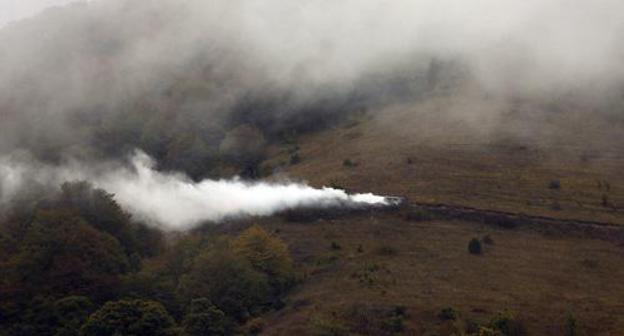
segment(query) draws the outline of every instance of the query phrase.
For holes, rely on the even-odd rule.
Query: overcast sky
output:
[[[10,22],[32,16],[40,12],[46,8],[57,5],[61,5],[76,1],[78,0],[0,0],[0,26],[4,25]]]

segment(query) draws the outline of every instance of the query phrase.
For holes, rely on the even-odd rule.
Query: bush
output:
[[[499,330],[495,330],[491,328],[484,327],[480,327],[479,329],[478,336],[505,336],[507,335],[503,335]]]
[[[94,305],[89,298],[82,296],[70,296],[57,300],[54,304],[54,308],[59,326],[60,326],[56,333],[58,335],[78,335],[80,327],[87,319],[94,309]]]
[[[267,275],[270,283],[274,290],[279,293],[285,290],[293,283],[295,275],[293,262],[287,245],[278,238],[271,235],[258,225],[254,225],[243,232],[239,236],[232,244],[233,249],[236,254],[243,257],[248,260],[255,269]]]
[[[338,242],[332,241],[330,247],[331,250],[341,250],[341,246],[337,243]]]
[[[482,247],[481,242],[476,238],[472,238],[474,239],[471,239],[468,245],[468,250],[470,254],[478,255],[482,254]]]
[[[161,336],[170,335],[174,321],[162,305],[158,302],[146,300],[119,300],[121,301],[108,302],[101,308],[90,316],[87,321],[82,327],[80,333],[84,336],[105,336],[128,335],[148,335]]]
[[[241,321],[245,321],[253,310],[267,304],[271,301],[271,287],[267,275],[255,269],[247,259],[228,250],[213,249],[204,252],[196,258],[189,273],[181,277],[179,289],[183,295],[190,299],[200,297],[207,298],[229,316]]]
[[[561,184],[559,180],[552,180],[549,184],[549,189],[557,190],[561,188]]]
[[[514,313],[508,310],[504,310],[504,311],[497,313],[492,319],[490,323],[490,327],[501,332],[506,336],[523,336],[527,335],[526,327],[524,325],[521,321],[517,319]]]
[[[295,165],[301,162],[301,158],[299,154],[300,153],[293,153],[290,157],[290,165]]]
[[[90,225],[72,211],[66,210],[39,210],[35,215],[20,244],[18,252],[14,257],[12,265],[15,284],[32,289],[33,293],[49,291],[56,294],[80,294],[96,296],[107,299],[118,280],[118,276],[126,272],[129,268],[128,258],[118,240],[106,232],[100,231]]]
[[[343,166],[348,167],[354,167],[358,165],[353,161],[350,159],[345,159],[343,162]]]
[[[182,323],[184,332],[184,335],[193,336],[214,336],[227,334],[230,328],[230,324],[224,313],[205,298],[192,300],[189,313],[185,317]]]
[[[378,255],[387,256],[393,256],[398,254],[398,250],[394,247],[386,245],[385,245],[378,247],[376,251]]]
[[[579,324],[575,317],[570,313],[568,313],[564,324],[564,331],[563,335],[566,336],[578,336],[582,334],[580,330]]]
[[[457,311],[453,308],[451,307],[447,307],[442,309],[438,315],[439,319],[444,321],[451,320],[453,321],[457,319],[458,315]]]

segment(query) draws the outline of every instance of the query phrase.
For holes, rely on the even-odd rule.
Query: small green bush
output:
[[[345,159],[343,162],[343,166],[348,167],[353,167],[357,166],[357,163],[356,163],[350,159]]]
[[[522,322],[516,317],[514,313],[508,310],[504,310],[496,314],[492,319],[489,326],[495,330],[502,332],[503,335],[508,336],[526,336],[527,332],[526,328]]]
[[[578,336],[582,334],[580,330],[579,324],[576,318],[570,313],[568,313],[564,324],[564,336]]]
[[[376,251],[378,255],[387,256],[393,256],[398,254],[398,249],[397,249],[394,247],[386,245],[384,245],[379,247],[378,247]]]
[[[438,319],[445,321],[451,320],[453,321],[457,319],[458,315],[457,311],[454,308],[450,307],[446,307],[442,309],[438,315]]]
[[[476,238],[472,238],[474,239],[471,239],[468,245],[468,250],[470,254],[478,255],[482,254],[482,247],[481,242]]]
[[[293,153],[290,157],[290,165],[295,165],[301,162],[301,158],[299,154],[300,153]]]
[[[561,184],[559,180],[552,180],[549,184],[549,189],[557,190],[561,188]]]

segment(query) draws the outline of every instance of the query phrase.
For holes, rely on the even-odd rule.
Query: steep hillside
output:
[[[260,221],[290,244],[304,280],[288,298],[286,308],[267,316],[267,335],[302,334],[332,335],[353,334],[394,334],[393,327],[408,335],[458,335],[490,322],[498,312],[509,309],[531,335],[562,335],[570,315],[588,335],[614,335],[623,329],[624,275],[620,268],[624,230],[612,228],[597,236],[594,228],[559,225],[530,225],[528,220],[506,228],[490,223],[437,217],[430,213],[407,209],[397,212],[325,219],[302,223],[275,218]],[[472,207],[534,216],[624,224],[624,182],[621,172],[624,167],[624,151],[617,141],[622,129],[600,122],[574,125],[574,120],[554,117],[543,123],[540,133],[511,134],[497,126],[499,121],[475,118],[471,125],[463,120],[452,123],[449,116],[430,112],[443,109],[450,112],[470,109],[470,101],[457,98],[435,97],[425,103],[366,113],[338,127],[302,137],[272,149],[273,158],[264,164],[265,171],[274,171],[275,176],[306,180],[317,186],[333,185],[355,190],[407,197],[408,202]],[[474,237],[483,243],[484,255],[470,255],[467,244]],[[563,122],[570,123],[569,133],[547,133]],[[458,317],[450,320],[438,314],[451,306]]]
[[[624,132],[623,124],[601,119],[591,120],[574,119],[574,113],[550,114],[535,104],[520,107],[525,111],[506,112],[500,110],[493,113],[482,109],[502,109],[494,103],[475,105],[474,100],[457,97],[436,97],[416,104],[372,112],[335,128],[301,137],[291,144],[276,146],[273,150],[275,157],[265,164],[265,170],[284,172],[287,176],[306,180],[315,185],[336,185],[352,190],[402,196],[418,202],[458,205],[536,215],[610,222],[624,224],[624,177],[621,173],[624,163],[624,147],[619,139]],[[533,112],[536,120],[527,120],[527,114]],[[473,113],[474,118],[466,120],[466,113]],[[296,164],[291,163],[292,156],[296,156]],[[563,133],[561,124],[567,125]]]

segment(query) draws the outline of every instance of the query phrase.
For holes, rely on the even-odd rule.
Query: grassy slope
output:
[[[378,216],[361,216],[306,224],[286,223],[278,219],[266,219],[264,225],[277,229],[295,252],[300,270],[308,277],[290,297],[286,308],[268,317],[269,326],[267,334],[309,334],[311,320],[319,316],[339,315],[353,305],[371,304],[383,306],[406,305],[409,310],[409,334],[437,334],[442,328],[436,316],[444,306],[453,306],[460,310],[464,318],[486,321],[492,313],[507,307],[519,312],[534,335],[560,335],[565,313],[570,310],[584,323],[591,335],[619,334],[624,328],[624,271],[621,267],[622,247],[613,243],[564,235],[548,236],[525,228],[506,230],[460,221],[407,222],[400,213]],[[335,183],[354,190],[406,196],[414,201],[467,205],[476,207],[559,217],[606,221],[624,224],[624,211],[601,205],[602,194],[607,194],[610,203],[624,205],[623,152],[613,146],[606,152],[593,152],[590,144],[577,137],[586,146],[583,150],[569,142],[564,146],[555,141],[547,146],[494,145],[466,131],[465,123],[450,124],[432,117],[414,118],[418,110],[399,109],[357,123],[300,138],[297,143],[302,163],[282,166],[289,176],[304,179],[317,186]],[[480,237],[491,233],[496,245],[486,247],[485,256],[477,257],[467,254],[467,243],[471,237]],[[274,148],[274,158],[267,163],[274,168],[288,161],[292,144]],[[373,284],[361,283],[359,275],[372,265],[381,269],[372,273]],[[398,251],[397,255],[380,255],[374,251],[380,246],[392,246]],[[561,180],[561,190],[548,189],[548,184],[555,179]],[[355,167],[344,167],[342,161],[348,158],[359,164]],[[588,127],[579,133],[582,138],[597,130]],[[332,240],[342,246],[341,250],[330,250]],[[487,124],[488,120],[477,120],[475,124]],[[555,202],[561,206],[560,211],[553,208]],[[355,251],[362,244],[363,253]]]
[[[494,133],[494,121],[477,119],[472,122],[442,120],[432,116],[429,110],[441,108],[426,105],[384,112],[379,116],[338,128],[302,137],[297,141],[302,162],[285,168],[289,176],[306,180],[317,186],[336,184],[354,190],[404,196],[413,201],[463,205],[481,208],[557,217],[624,223],[624,148],[619,140],[624,130],[613,131],[610,139],[600,124],[594,128],[582,123],[579,129],[572,129],[570,135],[562,135],[539,145],[527,145],[508,139],[508,135]],[[290,145],[274,149],[274,157],[268,164],[273,167],[288,162]],[[549,189],[549,183],[558,179],[562,185],[559,190]],[[358,166],[350,168],[342,165],[345,158],[354,161]],[[609,206],[602,206],[602,195],[607,195]],[[590,143],[584,139],[600,139],[601,143]],[[484,127],[476,134],[480,124]],[[408,158],[412,160],[412,164],[407,163]]]
[[[308,276],[289,298],[286,308],[268,317],[268,335],[309,334],[311,319],[344,312],[354,305],[371,305],[387,307],[404,304],[408,309],[409,334],[435,334],[441,327],[436,316],[443,307],[451,306],[459,310],[464,318],[485,322],[497,311],[508,308],[519,312],[533,335],[560,335],[565,315],[569,311],[585,324],[592,335],[618,334],[624,327],[624,271],[621,267],[622,247],[600,241],[566,237],[549,237],[523,229],[506,230],[487,227],[480,224],[452,221],[408,222],[393,214],[374,217],[359,217],[303,224],[268,221],[263,225],[279,229],[279,235],[289,243],[300,264],[300,270]],[[473,237],[482,237],[487,234],[494,238],[494,245],[486,246],[484,256],[474,256],[467,253],[467,243]],[[369,274],[373,282],[361,281],[362,275],[371,265],[380,269]],[[378,248],[390,245],[396,249],[397,255],[379,254]],[[340,245],[340,250],[331,250],[332,241]],[[361,244],[363,253],[356,251]]]

